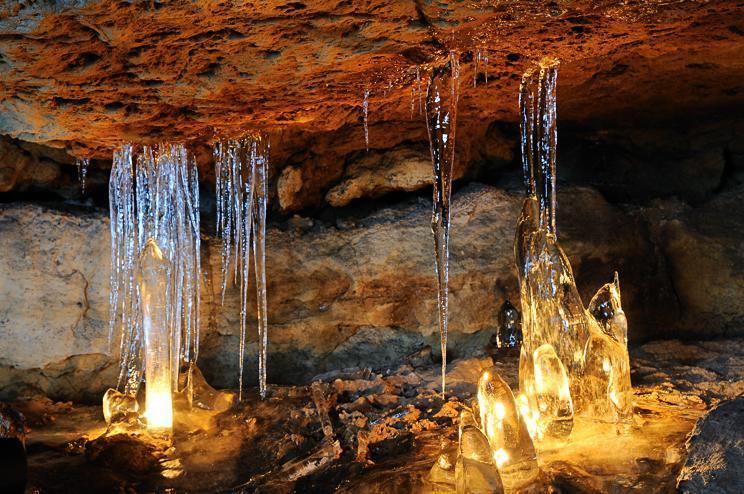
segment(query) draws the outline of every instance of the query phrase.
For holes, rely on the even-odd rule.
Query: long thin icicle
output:
[[[455,157],[455,138],[458,96],[459,96],[459,64],[456,52],[450,52],[449,62],[434,70],[430,79],[426,99],[426,118],[434,176],[432,219],[432,231],[434,236],[438,290],[437,302],[442,358],[442,393],[444,397],[446,366],[448,314],[448,274],[450,207],[452,176]]]
[[[260,134],[238,140],[222,141],[215,144],[214,150],[217,200],[217,233],[222,239],[222,296],[223,304],[229,276],[233,275],[233,281],[239,286],[241,301],[239,347],[239,398],[242,399],[244,358],[247,328],[249,275],[252,253],[256,279],[259,352],[259,387],[262,398],[266,396],[266,369],[268,337],[265,259],[265,236],[269,148],[268,139]]]
[[[369,139],[368,116],[368,104],[369,106],[368,98],[370,93],[369,89],[365,89],[364,93],[363,102],[363,121],[365,142],[365,146],[367,151],[369,150]]]

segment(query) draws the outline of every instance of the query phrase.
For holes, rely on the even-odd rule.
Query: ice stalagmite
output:
[[[170,353],[170,337],[167,316],[167,308],[170,266],[154,239],[150,238],[147,242],[140,258],[139,275],[139,288],[141,298],[145,347],[146,412],[148,428],[152,430],[172,429],[173,417],[172,394],[173,388]]]
[[[252,253],[256,279],[259,352],[259,387],[262,398],[266,396],[266,367],[268,339],[266,277],[265,260],[265,230],[266,226],[269,143],[267,138],[259,134],[237,140],[221,141],[214,146],[217,205],[217,232],[222,240],[222,301],[230,278],[239,286],[241,299],[239,350],[239,392],[242,399],[244,357],[248,311],[248,293],[251,258]]]
[[[459,62],[456,52],[450,52],[449,62],[435,69],[430,78],[426,100],[426,119],[433,169],[433,196],[432,231],[434,236],[437,280],[438,284],[437,304],[442,358],[442,393],[444,397],[445,389],[446,357],[447,351],[448,295],[448,276],[450,205],[453,168],[455,157],[455,142],[457,107],[459,92]]]
[[[526,424],[509,386],[503,380],[494,366],[484,371],[479,378],[477,396],[481,428],[488,440],[494,460],[498,468],[505,486],[510,489],[521,486],[533,480],[538,475],[538,468],[536,452]]]
[[[569,435],[573,426],[574,412],[600,419],[597,410],[603,410],[615,420],[628,413],[629,378],[626,342],[613,337],[616,327],[623,327],[624,319],[619,300],[619,287],[603,287],[597,297],[597,312],[607,313],[606,321],[601,323],[586,310],[577,289],[569,260],[559,244],[556,226],[556,151],[557,145],[556,104],[557,60],[543,59],[539,65],[525,73],[520,90],[520,103],[522,138],[522,157],[527,195],[517,227],[515,254],[518,271],[523,319],[523,345],[521,349],[519,374],[520,386],[535,424],[536,438],[564,439]],[[603,332],[602,323],[609,329]]]
[[[136,158],[131,145],[125,145],[115,152],[109,184],[112,270],[110,300],[110,339],[118,328],[121,333],[121,366],[119,384],[127,394],[135,395],[148,362],[143,353],[144,334],[141,290],[137,282],[138,262],[150,238],[156,243],[168,265],[166,300],[164,307],[168,328],[169,357],[172,383],[177,383],[182,364],[193,365],[198,357],[200,292],[201,287],[200,238],[198,179],[196,165],[182,145],[164,145],[157,148],[144,147]]]

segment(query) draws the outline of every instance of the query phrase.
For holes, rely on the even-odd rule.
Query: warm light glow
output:
[[[150,390],[148,385],[146,396],[146,416],[148,429],[171,429],[173,421],[173,413],[172,400],[170,388],[166,389]]]
[[[505,407],[504,407],[503,403],[499,402],[497,402],[494,406],[494,412],[496,416],[499,421],[503,421],[505,417],[506,413]]]
[[[493,453],[493,457],[496,464],[497,468],[501,468],[509,459],[508,453],[502,448],[500,448]]]
[[[171,429],[173,420],[172,399],[172,380],[170,351],[171,347],[171,340],[167,320],[168,263],[154,239],[150,238],[147,243],[140,260],[140,292],[142,304],[142,323],[145,339],[145,378],[146,384],[145,405],[148,429],[153,430]]]
[[[540,413],[536,411],[533,413],[529,405],[528,400],[526,395],[520,393],[516,398],[516,402],[518,406],[520,414],[524,421],[529,434],[533,440],[538,440],[542,438],[542,435],[538,429],[537,422]]]

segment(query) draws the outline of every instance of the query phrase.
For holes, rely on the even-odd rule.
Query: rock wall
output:
[[[299,217],[269,228],[267,253],[270,333],[269,380],[276,382],[300,382],[331,369],[355,366],[382,368],[395,365],[429,345],[436,351],[435,281],[428,199],[412,199],[377,211],[363,218],[338,220],[334,225]],[[646,209],[621,209],[606,202],[598,192],[587,188],[564,188],[559,191],[559,236],[572,262],[580,289],[585,300],[618,269],[630,325],[630,343],[671,336],[711,337],[726,334],[742,334],[739,270],[744,260],[741,247],[743,224],[739,216],[720,212],[735,211],[742,190],[731,191],[701,208],[693,209],[671,201]],[[109,354],[107,338],[109,255],[108,220],[105,211],[61,211],[29,204],[1,204],[0,213],[0,394],[10,395],[29,385],[59,398],[97,399],[103,389],[115,382],[116,362]],[[479,352],[496,327],[498,310],[505,299],[518,303],[512,243],[522,196],[489,186],[471,185],[455,194],[451,246],[450,352],[453,358]],[[223,308],[220,303],[219,243],[211,237],[204,242],[203,256],[205,268],[200,365],[213,385],[236,386],[239,303],[237,289],[229,287]],[[257,347],[254,320],[250,322],[246,377],[255,377]]]

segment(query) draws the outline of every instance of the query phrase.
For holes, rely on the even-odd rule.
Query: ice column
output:
[[[445,383],[447,344],[448,302],[448,276],[450,205],[453,168],[455,157],[455,140],[458,96],[459,92],[459,62],[456,52],[450,52],[449,62],[434,70],[429,81],[426,102],[426,118],[433,169],[433,203],[431,224],[435,245],[436,268],[438,287],[437,303],[442,360],[442,394],[445,394]]]
[[[173,415],[172,399],[173,381],[172,383],[170,333],[167,320],[168,310],[167,303],[169,287],[170,264],[164,257],[155,240],[151,237],[146,244],[140,259],[139,285],[142,309],[142,322],[145,344],[145,368],[146,396],[145,400],[147,424],[148,429],[169,431],[172,427]]]
[[[266,226],[268,166],[270,145],[266,136],[259,134],[240,139],[216,142],[214,149],[217,205],[217,234],[222,240],[222,300],[230,277],[240,287],[241,305],[239,347],[239,394],[242,399],[244,357],[248,311],[248,294],[251,254],[253,255],[257,295],[257,315],[259,350],[259,387],[261,396],[266,397],[266,377],[268,336],[265,252],[265,234]]]
[[[135,395],[143,376],[144,365],[149,362],[143,352],[145,331],[141,287],[137,278],[137,267],[149,240],[153,239],[167,264],[167,289],[164,295],[169,348],[171,383],[177,383],[182,364],[193,365],[198,358],[200,293],[201,281],[199,204],[198,195],[198,176],[195,161],[189,158],[183,145],[164,145],[157,148],[144,147],[136,157],[131,145],[126,145],[115,152],[109,185],[111,225],[111,252],[112,262],[110,304],[110,338],[118,328],[121,332],[121,366],[119,384],[127,395]]]
[[[556,153],[557,143],[556,104],[557,60],[544,59],[534,68],[525,73],[520,89],[520,102],[522,141],[522,159],[527,193],[518,223],[515,244],[515,254],[519,279],[522,310],[523,343],[520,355],[519,381],[529,415],[535,422],[536,439],[565,439],[573,428],[574,412],[599,420],[617,421],[629,414],[629,369],[625,336],[627,325],[620,305],[619,282],[603,287],[590,305],[591,313],[585,309],[577,288],[568,258],[559,244],[556,226]]]

